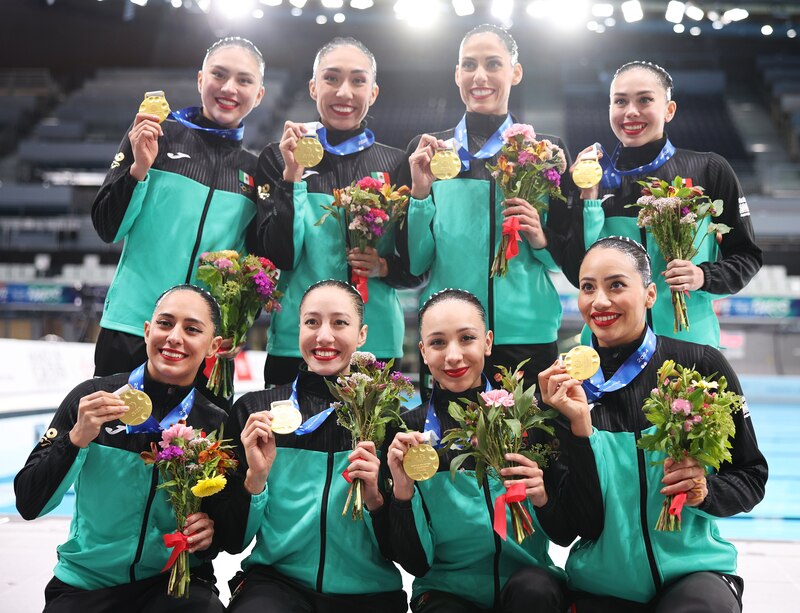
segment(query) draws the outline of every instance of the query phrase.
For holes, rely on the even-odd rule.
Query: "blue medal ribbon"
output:
[[[335,409],[332,405],[323,411],[311,417],[298,427],[294,434],[300,436],[310,434],[320,427]],[[297,391],[297,385],[299,378],[299,374],[292,383],[292,392],[289,399],[296,410],[300,413]]]
[[[654,354],[656,346],[656,336],[648,325],[643,342],[637,350],[631,354],[610,379],[606,381],[601,367],[590,379],[585,380],[582,384],[590,403],[597,401],[602,395],[622,388],[629,384],[646,366]]]
[[[126,425],[126,431],[128,434],[149,433],[157,433],[167,429],[182,420],[186,420],[192,410],[195,396],[195,389],[193,388],[179,404],[175,407],[159,422],[151,415],[144,423],[134,426]],[[146,363],[144,363],[131,372],[127,383],[133,388],[139,391],[144,391],[144,375]]]
[[[674,155],[676,149],[672,143],[667,139],[661,151],[652,162],[629,170],[618,170],[615,165],[618,159],[622,144],[618,143],[612,155],[608,156],[601,144],[600,148],[603,154],[600,163],[603,170],[603,174],[600,185],[605,189],[616,189],[620,187],[623,176],[632,176],[645,175],[659,168]]]
[[[468,147],[469,143],[468,138],[465,114],[457,125],[454,130],[454,137],[458,146],[458,155],[462,162],[462,171],[470,170],[470,161],[473,159],[490,159],[499,152],[504,143],[503,136],[503,132],[514,123],[509,113],[503,122],[476,153],[470,153]]]
[[[434,395],[437,387],[435,384],[431,391],[425,423],[425,432],[432,433],[431,439],[435,438],[435,440],[431,440],[431,445],[435,448],[440,448],[441,432],[441,424],[434,406]],[[493,388],[491,383],[486,375],[482,373],[482,377],[485,382],[485,392],[490,392]]]
[[[213,128],[200,126],[195,123],[196,119],[202,115],[202,107],[192,106],[181,109],[171,111],[168,117],[173,119],[188,128],[213,134],[221,138],[236,141],[242,141],[244,132],[244,126],[242,122],[237,128]]]
[[[368,129],[364,129],[361,133],[348,139],[337,145],[331,145],[327,140],[327,129],[321,125],[317,130],[317,137],[324,150],[334,155],[341,156],[347,155],[362,151],[372,146],[375,141],[375,137],[372,131]]]

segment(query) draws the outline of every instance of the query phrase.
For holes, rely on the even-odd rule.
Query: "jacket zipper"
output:
[[[328,500],[333,471],[334,453],[328,453],[328,459],[326,479],[321,502],[320,527],[320,554],[318,571],[316,585],[316,591],[322,594],[323,590],[324,567],[326,554],[326,524]]]
[[[494,310],[493,306],[494,298],[494,279],[491,275],[491,269],[494,257],[496,209],[496,186],[494,178],[490,178],[489,182],[490,194],[490,227],[489,248],[488,259],[489,257],[488,272],[488,286],[487,303],[488,329],[494,330]]]
[[[189,266],[187,271],[185,283],[191,283],[192,272],[195,268],[196,260],[200,247],[205,222],[215,190],[218,173],[221,154],[217,153],[215,157],[214,169],[212,177],[214,178],[213,183],[209,188],[209,192],[205,201],[203,210],[197,232],[196,240],[189,262]]]
[[[150,490],[143,516],[138,545],[134,559],[130,567],[130,579],[131,583],[136,581],[135,567],[140,561],[143,550],[149,516],[157,488],[158,476],[158,471],[153,465]]]
[[[646,478],[644,450],[639,449],[637,445],[637,457],[639,474],[640,496],[640,517],[642,534],[652,577],[656,593],[660,592],[662,587],[662,580],[656,562],[649,532],[647,513],[647,494],[648,490]],[[642,433],[636,430],[635,437],[637,443],[638,443]]]
[[[500,586],[499,563],[501,548],[500,537],[492,528],[492,532],[495,548],[495,553],[493,557],[494,594],[493,601],[495,608],[499,604]],[[484,476],[483,489],[492,527],[494,524],[494,507],[491,499],[491,495],[488,484],[488,479]]]

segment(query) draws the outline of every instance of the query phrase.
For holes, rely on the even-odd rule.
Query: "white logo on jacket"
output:
[[[749,208],[745,197],[743,196],[738,199],[739,209],[739,213],[740,217],[745,217],[750,216]]]
[[[181,152],[176,153],[168,152],[167,155],[170,159],[176,160],[186,158],[190,160],[191,156],[185,153]]]

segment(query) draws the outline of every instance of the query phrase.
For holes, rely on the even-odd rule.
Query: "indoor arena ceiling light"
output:
[[[527,5],[526,10],[527,14],[531,17],[537,19],[542,19],[546,17],[548,13],[548,7],[547,3],[543,0],[533,0]]]
[[[592,15],[595,17],[601,17],[603,18],[612,16],[614,11],[614,6],[609,3],[595,3],[592,7]]]
[[[677,0],[669,0],[665,14],[665,19],[672,23],[679,23],[682,21],[686,6],[685,3]]]
[[[452,5],[455,13],[459,16],[465,16],[473,14],[475,10],[472,0],[452,0]]]
[[[508,21],[512,17],[514,6],[514,0],[492,0],[490,11],[492,16],[501,21]]]
[[[337,9],[342,7],[344,3],[343,0],[320,0],[323,7],[331,9]]]
[[[290,4],[295,7],[299,9],[300,9],[304,8],[307,2],[307,0],[289,0]]]
[[[685,15],[689,18],[695,21],[702,21],[705,15],[704,10],[696,5],[692,4],[687,4],[685,11]]]
[[[639,0],[628,0],[620,5],[625,21],[630,23],[642,20],[644,15],[641,4],[640,4]]]
[[[269,6],[279,6],[281,5],[283,0],[259,0],[261,4],[263,4]]]
[[[350,0],[350,6],[355,9],[364,10],[372,7],[374,4],[373,0]]]

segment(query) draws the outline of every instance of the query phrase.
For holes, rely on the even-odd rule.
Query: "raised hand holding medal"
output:
[[[408,477],[416,481],[424,481],[433,477],[439,469],[439,457],[437,451],[427,442],[423,442],[416,446],[410,446],[403,458],[403,468]]]
[[[461,171],[461,161],[455,149],[453,138],[445,143],[445,147],[437,147],[435,152],[430,162],[431,173],[438,179],[443,180],[448,180],[457,176]]]
[[[124,401],[129,408],[119,419],[124,425],[135,426],[143,424],[149,418],[152,413],[152,402],[148,395],[144,392],[136,389],[127,384],[115,392],[118,397]]]
[[[582,154],[577,163],[573,166],[572,171],[573,181],[578,188],[585,189],[591,189],[600,183],[603,173],[602,168],[598,160],[599,156],[598,146],[595,143],[588,152]]]

